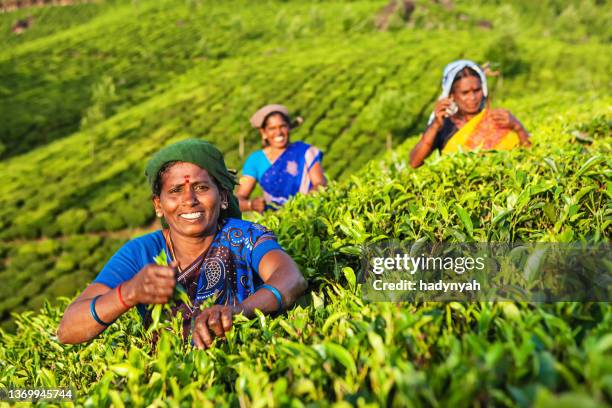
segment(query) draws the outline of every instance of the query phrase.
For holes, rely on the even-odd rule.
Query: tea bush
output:
[[[432,157],[418,172],[406,167],[407,153],[414,141],[408,141],[381,161],[374,162],[343,183],[334,184],[327,191],[292,200],[284,209],[257,219],[275,230],[281,243],[294,258],[311,283],[312,291],[287,313],[277,317],[238,318],[229,338],[208,351],[195,351],[169,333],[163,333],[156,350],[151,350],[147,334],[134,310],[123,317],[97,339],[85,345],[59,346],[54,332],[66,301],[55,308],[47,305],[39,316],[29,312],[16,316],[17,334],[0,332],[0,376],[3,385],[71,386],[76,388],[76,405],[148,405],[163,401],[167,404],[262,405],[298,405],[324,401],[362,405],[466,406],[471,404],[505,406],[550,406],[567,401],[601,407],[612,402],[612,392],[606,379],[612,374],[612,309],[608,303],[564,303],[535,305],[523,303],[427,303],[419,304],[365,303],[361,297],[359,261],[360,244],[390,238],[413,240],[423,237],[437,241],[606,241],[610,239],[609,186],[612,176],[609,159],[610,137],[598,139],[588,147],[574,140],[567,125],[591,113],[590,109],[575,106],[559,119],[544,120],[533,133],[535,147],[507,152]],[[551,219],[541,212],[547,204],[556,216]],[[469,215],[469,222],[456,211],[458,205]],[[57,248],[57,244],[47,244],[39,253]],[[64,275],[66,282],[77,275]]]
[[[389,239],[461,242],[610,242],[611,194],[609,62],[609,9],[598,2],[518,1],[499,7],[496,1],[456,2],[452,9],[443,2],[418,1],[406,29],[377,32],[373,16],[384,4],[378,1],[288,2],[215,2],[166,0],[123,3],[113,1],[58,8],[39,8],[0,15],[0,26],[7,34],[14,18],[33,15],[35,24],[22,35],[0,39],[0,153],[2,157],[0,193],[0,387],[74,387],[77,406],[224,406],[308,405],[409,406],[607,406],[612,404],[612,311],[608,303],[366,303],[362,297],[360,258],[363,244]],[[156,227],[143,172],[144,161],[159,147],[192,135],[219,145],[230,167],[240,169],[246,155],[259,147],[259,135],[247,125],[249,115],[266,102],[283,102],[306,120],[292,135],[324,150],[324,167],[332,182],[325,191],[291,200],[281,211],[251,218],[272,228],[309,281],[310,289],[294,308],[277,317],[237,318],[234,330],[210,350],[196,351],[164,331],[155,351],[135,311],[127,313],[98,338],[81,346],[61,346],[54,333],[68,300],[87,285],[119,246],[130,238]],[[533,147],[506,152],[432,156],[416,171],[406,161],[437,97],[443,64],[459,57],[501,64],[502,78],[491,81],[492,104],[510,109],[532,133]]]
[[[79,126],[94,123],[105,116],[105,111],[120,111],[150,98],[175,84],[181,75],[195,66],[213,67],[221,60],[242,55],[257,56],[275,48],[287,46],[286,39],[289,29],[298,41],[315,38],[320,35],[332,36],[347,33],[347,26],[335,20],[335,16],[350,12],[353,16],[350,31],[376,9],[375,2],[367,1],[318,5],[305,2],[281,2],[254,4],[237,0],[230,4],[197,1],[164,0],[165,1],[111,2],[104,4],[81,5],[54,10],[34,8],[0,16],[0,27],[4,33],[0,41],[0,77],[2,81],[2,103],[0,111],[0,141],[6,146],[2,157],[11,157],[69,135],[78,130]],[[10,35],[10,27],[18,16],[23,18],[33,16],[33,25],[20,36]],[[291,27],[268,25],[264,31],[259,21],[272,20],[284,14],[291,23]],[[113,78],[116,93],[105,94],[104,83]],[[301,13],[305,6],[312,13]],[[324,25],[312,24],[316,21]]]
[[[396,305],[389,303],[364,304],[349,270],[345,270],[348,280],[347,288],[330,282],[310,294],[303,304],[276,318],[261,316],[252,320],[236,319],[235,327],[226,340],[205,351],[194,351],[168,332],[164,332],[154,353],[135,312],[130,312],[109,328],[102,337],[85,345],[63,346],[57,344],[53,333],[61,309],[45,307],[42,314],[25,313],[18,317],[19,336],[0,333],[0,372],[3,385],[26,386],[73,386],[78,406],[123,405],[141,406],[160,403],[172,405],[302,405],[310,403],[348,403],[352,405],[452,406],[485,405],[508,406],[547,406],[567,400],[579,401],[581,406],[605,406],[612,397],[606,379],[610,374],[612,314],[609,305],[604,303],[581,304],[569,303],[535,307],[524,304],[502,303]]]

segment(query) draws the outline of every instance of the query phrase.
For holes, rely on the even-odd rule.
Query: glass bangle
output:
[[[258,289],[258,290],[264,288],[270,291],[276,297],[278,305],[277,312],[281,310],[282,308],[282,297],[280,293],[276,288],[272,286],[267,284],[262,284]]]
[[[107,327],[114,322],[109,323],[103,322],[97,314],[95,308],[95,304],[97,301],[102,295],[96,295],[92,300],[90,304],[90,312],[95,321],[99,324],[106,327]]]

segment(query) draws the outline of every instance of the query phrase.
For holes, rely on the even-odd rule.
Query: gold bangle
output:
[[[250,200],[247,200],[248,206],[248,210],[251,211],[252,211],[253,207],[252,209],[252,200],[248,199]]]

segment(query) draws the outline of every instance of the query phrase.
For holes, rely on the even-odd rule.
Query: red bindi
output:
[[[184,176],[185,182],[185,184],[189,184],[190,180],[189,181],[189,176]]]

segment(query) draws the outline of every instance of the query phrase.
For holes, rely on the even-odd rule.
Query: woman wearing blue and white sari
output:
[[[319,149],[301,141],[290,142],[291,121],[288,110],[284,105],[267,105],[256,112],[250,119],[251,125],[259,130],[262,140],[263,148],[251,154],[247,159],[243,168],[239,186],[235,194],[240,199],[240,210],[245,211],[255,211],[262,212],[266,209],[271,209],[280,207],[290,198],[299,193],[306,194],[317,189],[321,186],[326,186],[326,181],[321,163],[323,154]],[[265,196],[252,199],[249,198],[258,182],[261,187]]]
[[[295,263],[277,242],[274,233],[261,225],[242,220],[237,200],[231,192],[236,184],[233,174],[227,168],[222,154],[214,145],[198,139],[189,139],[161,148],[150,160],[145,171],[151,189],[153,207],[164,228],[138,237],[128,242],[113,255],[95,279],[66,309],[57,332],[58,339],[64,344],[74,344],[88,341],[99,335],[119,317],[133,307],[137,309],[146,328],[153,321],[151,305],[168,303],[173,314],[182,316],[182,337],[198,348],[212,347],[215,337],[224,338],[226,333],[232,329],[234,315],[241,314],[249,318],[256,317],[255,309],[267,314],[278,313],[291,306],[308,286]],[[188,297],[174,296],[177,289]],[[208,299],[214,300],[214,304],[205,306]]]

